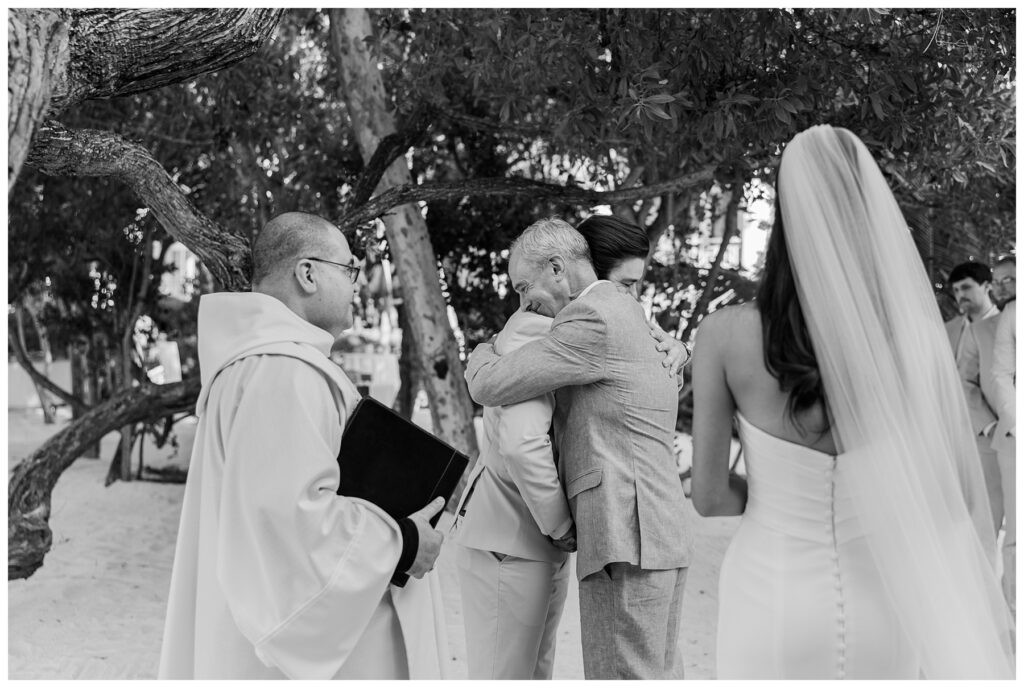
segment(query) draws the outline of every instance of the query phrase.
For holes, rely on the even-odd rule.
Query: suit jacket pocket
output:
[[[594,468],[583,473],[573,478],[568,482],[566,490],[567,498],[571,499],[583,491],[596,487],[602,482],[603,472],[603,468]]]

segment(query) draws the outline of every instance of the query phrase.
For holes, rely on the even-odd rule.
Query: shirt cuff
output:
[[[554,540],[558,540],[566,536],[570,530],[573,524],[573,519],[569,517],[557,528],[551,532],[550,537]]]
[[[408,518],[402,518],[396,522],[400,528],[402,539],[402,551],[398,562],[395,569],[395,574],[405,574],[414,563],[418,547],[418,531],[416,525]]]

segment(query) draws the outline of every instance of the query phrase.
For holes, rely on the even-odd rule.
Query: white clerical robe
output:
[[[447,640],[438,582],[434,573],[400,588],[388,584],[403,547],[395,520],[369,502],[336,495],[340,475],[336,459],[347,414],[359,399],[355,388],[328,356],[334,338],[302,319],[275,298],[257,293],[208,295],[201,298],[199,318],[199,353],[203,386],[196,412],[200,417],[186,486],[171,582],[159,678],[442,678],[447,666]]]

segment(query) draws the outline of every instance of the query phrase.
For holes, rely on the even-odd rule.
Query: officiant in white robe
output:
[[[403,555],[403,541],[416,539],[417,527],[402,526],[370,502],[336,495],[340,476],[337,458],[345,421],[360,397],[353,385],[328,357],[335,336],[351,322],[351,277],[339,268],[352,261],[346,241],[334,227],[313,216],[290,213],[271,221],[256,242],[254,289],[259,290],[262,260],[272,262],[301,260],[280,279],[294,279],[312,300],[296,306],[268,293],[211,294],[201,298],[199,317],[199,354],[203,387],[197,406],[199,421],[186,487],[172,575],[159,672],[159,678],[437,679],[446,675],[447,639],[436,573],[410,579],[404,588],[390,584],[394,572],[408,570],[409,554]],[[271,242],[276,231],[279,240],[260,254],[260,241]],[[336,300],[347,308],[342,316]],[[433,545],[436,559],[440,538]]]

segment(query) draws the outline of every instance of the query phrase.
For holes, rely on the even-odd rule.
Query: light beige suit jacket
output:
[[[995,394],[996,408],[999,420],[993,439],[992,446],[996,451],[1012,451],[1015,435],[1015,360],[1016,300],[1005,306],[999,318],[993,350],[993,360],[991,374]]]
[[[998,420],[995,386],[991,373],[992,368],[995,333],[999,318],[998,311],[993,311],[992,315],[965,325],[966,320],[965,316],[958,316],[948,321],[945,325],[956,359],[956,364],[965,394],[974,434],[979,434],[991,423]]]
[[[537,561],[561,563],[569,556],[551,544],[547,537],[560,538],[570,530],[572,519],[555,463],[549,434],[554,406],[554,394],[548,393],[505,407],[485,407],[483,415],[483,437],[480,457],[468,481],[464,496],[457,513],[463,513],[453,540],[467,547],[500,553]],[[503,355],[548,333],[552,319],[538,314],[519,311],[511,317],[495,343],[496,350]]]

